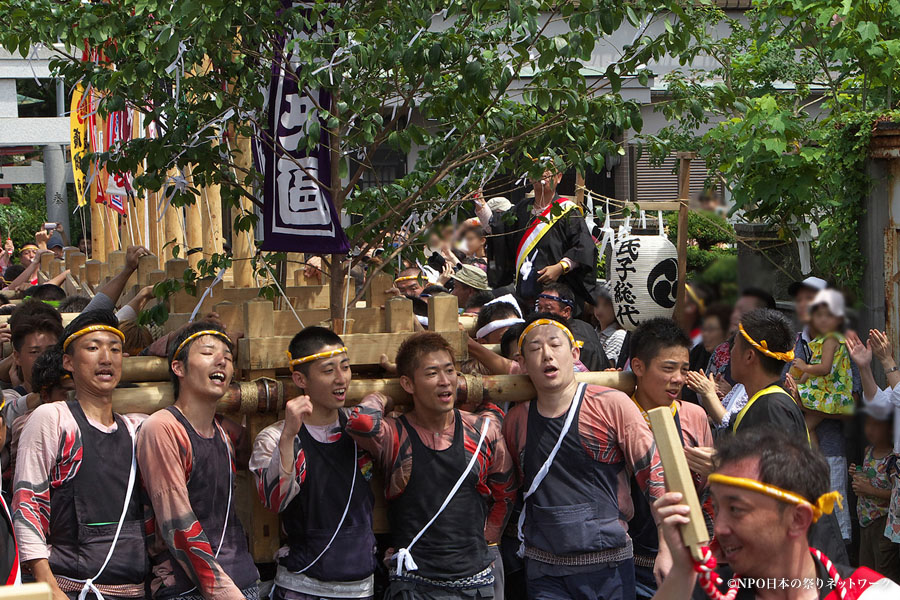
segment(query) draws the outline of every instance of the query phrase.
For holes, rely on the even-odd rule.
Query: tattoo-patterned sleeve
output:
[[[612,463],[623,461],[645,495],[651,503],[665,493],[663,470],[653,435],[633,401],[622,392],[599,386],[589,386],[586,392],[579,419],[579,433],[586,450],[593,459],[601,462]]]
[[[306,466],[305,455],[298,436],[294,437],[293,454],[291,461],[293,468],[289,473],[282,468],[279,442],[284,426],[284,421],[279,421],[261,431],[254,442],[249,467],[256,480],[258,495],[263,505],[268,509],[275,512],[282,512],[298,494],[306,478]]]
[[[523,402],[511,408],[503,421],[502,430],[503,437],[515,469],[519,485],[523,484],[524,478],[523,465],[524,449],[527,433],[527,419],[530,402]]]
[[[373,456],[385,473],[392,473],[397,462],[400,446],[398,429],[394,420],[384,415],[384,405],[381,395],[373,394],[366,397],[357,405],[351,409],[345,431],[357,441],[358,446]]]
[[[80,432],[64,402],[40,406],[30,415],[19,440],[19,450],[14,481],[14,493],[12,506],[14,527],[19,547],[20,558],[22,562],[49,557],[50,549],[47,543],[50,518],[50,485],[59,485],[69,478],[75,476],[81,463],[83,450]]]
[[[482,413],[476,416],[463,414],[467,424],[465,442],[468,457],[475,451],[485,418],[490,418],[489,429],[478,458],[480,471],[478,490],[481,494],[489,499],[490,508],[485,525],[485,537],[488,543],[495,543],[499,541],[514,503],[517,489],[517,479],[513,462],[501,432],[501,421],[497,419],[495,414]]]
[[[211,544],[191,506],[188,494],[187,485],[192,463],[191,446],[187,433],[169,411],[158,411],[143,423],[138,436],[138,460],[144,484],[152,505],[158,536],[205,597],[226,600],[241,600],[245,597],[215,560]]]

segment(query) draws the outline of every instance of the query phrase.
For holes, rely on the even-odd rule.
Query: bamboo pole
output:
[[[252,242],[253,234],[252,228],[250,232],[232,230],[233,274],[233,287],[250,287],[254,284],[252,264],[250,258],[255,254]],[[246,169],[252,168],[251,139],[246,137],[236,137],[235,161],[239,168]],[[249,200],[241,195],[240,202],[240,208],[232,208],[232,221],[246,212],[252,213],[253,206]],[[239,178],[242,173],[238,172]]]
[[[203,220],[201,208],[201,198],[195,197],[193,203],[184,206],[186,254],[192,268],[197,269],[199,261],[203,258],[203,252],[198,252],[189,253],[190,250],[201,249],[204,247],[203,225]],[[189,181],[193,177],[189,175]]]
[[[106,232],[104,227],[103,210],[103,206],[92,199],[90,202],[90,218],[92,246],[92,259],[102,262],[107,260]],[[92,188],[96,186],[96,182],[92,182]]]

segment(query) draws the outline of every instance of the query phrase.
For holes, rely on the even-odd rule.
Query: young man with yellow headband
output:
[[[777,430],[808,442],[809,437],[801,409],[790,393],[783,386],[783,373],[785,364],[793,360],[794,338],[791,324],[782,313],[769,309],[757,309],[741,317],[731,354],[731,372],[736,382],[743,384],[748,396],[746,404],[731,417],[728,431],[736,433],[758,428]],[[814,526],[811,533],[814,542],[836,560],[845,561],[847,556],[836,515],[830,514]]]
[[[372,527],[373,497],[369,483],[372,473],[373,460],[344,432],[349,410],[344,408],[346,393],[352,377],[347,349],[338,335],[323,327],[307,327],[294,336],[289,346],[292,380],[302,393],[286,403],[284,420],[264,429],[254,442],[250,468],[256,479],[258,495],[266,508],[279,513],[287,544],[286,553],[279,557],[272,600],[314,600],[338,598],[370,598],[374,595],[375,541]]]
[[[636,388],[632,399],[639,408],[644,419],[644,426],[650,429],[647,411],[659,407],[670,407],[691,468],[695,486],[702,503],[708,495],[706,477],[711,470],[711,458],[714,443],[706,412],[700,406],[680,400],[689,367],[691,340],[673,319],[657,318],[643,322],[632,334],[630,346],[632,370],[636,379]],[[660,570],[666,571],[671,558],[667,555],[659,556],[658,532],[646,497],[632,478],[631,494],[635,509],[634,517],[629,521],[629,534],[633,541],[637,598],[650,599],[658,586],[653,571],[661,560]],[[711,527],[712,518],[710,514],[707,525]]]
[[[397,276],[394,281],[394,287],[399,295],[409,298],[417,298],[423,293],[424,289],[422,284],[423,278],[421,273],[418,267],[403,269]]]
[[[824,515],[831,514],[841,495],[829,490],[829,468],[823,457],[811,449],[804,439],[775,430],[756,428],[719,442],[715,460],[716,470],[709,478],[715,513],[715,537],[710,547],[717,560],[728,564],[717,571],[724,583],[718,588],[724,593],[726,584],[736,588],[736,600],[893,600],[900,597],[900,586],[866,568],[852,569],[819,549],[809,537],[810,527]],[[689,509],[678,493],[668,493],[654,507],[673,555],[673,568],[653,600],[688,600],[696,579],[695,565],[682,541],[678,527],[689,520]]]
[[[41,405],[35,409],[21,433],[15,478],[14,521],[22,563],[37,580],[50,584],[54,600],[79,598],[79,594],[97,594],[109,600],[144,598],[146,577],[149,573],[144,532],[144,521],[135,456],[135,432],[139,419],[118,415],[112,411],[112,395],[122,372],[122,335],[111,311],[91,311],[78,316],[64,331],[61,341],[63,368],[71,374],[75,388],[75,400]]]
[[[513,466],[500,430],[501,411],[491,404],[485,412],[474,414],[457,409],[457,374],[452,347],[442,336],[432,331],[409,336],[401,345],[395,358],[401,386],[413,399],[413,409],[396,418],[388,416],[390,399],[380,394],[369,394],[352,412],[346,431],[373,455],[383,471],[393,549],[390,579],[386,600],[473,600],[496,597],[493,563],[500,559],[497,545],[516,494]]]
[[[729,430],[733,433],[761,425],[772,426],[783,431],[806,438],[808,434],[802,412],[792,397],[782,386],[785,363],[790,363],[794,357],[794,340],[790,323],[780,312],[769,309],[757,309],[742,316],[731,352],[731,374],[735,381],[744,385],[748,398],[747,403],[731,418]]]
[[[148,521],[147,530],[153,532],[149,548],[154,574],[150,587],[153,599],[204,600],[255,600],[258,596],[258,573],[248,549],[246,537],[236,514],[234,489],[235,446],[240,444],[241,428],[216,415],[216,404],[227,391],[234,372],[232,342],[220,325],[210,322],[196,322],[181,330],[169,343],[168,361],[176,403],[152,414],[143,424],[138,437],[138,459],[145,489],[153,509],[153,519]]]
[[[569,329],[554,315],[537,313],[529,318],[518,342],[522,352],[518,360],[535,386],[536,400],[513,407],[504,422],[504,436],[520,472],[525,506],[519,520],[519,535],[525,560],[528,598],[539,600],[632,600],[635,596],[632,542],[627,533],[627,522],[633,516],[629,479],[632,475],[650,503],[664,492],[662,468],[650,429],[645,425],[639,407],[623,392],[595,385],[578,384],[572,367],[580,352]]]

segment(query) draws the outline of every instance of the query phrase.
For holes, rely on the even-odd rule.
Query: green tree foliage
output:
[[[708,162],[710,178],[726,183],[736,207],[748,219],[770,222],[783,238],[790,239],[816,222],[821,232],[813,251],[817,270],[846,288],[857,288],[862,271],[862,259],[855,234],[862,200],[869,186],[862,167],[873,121],[897,108],[900,84],[900,3],[888,0],[763,0],[740,21],[727,18],[723,12],[709,7],[692,9],[691,26],[696,41],[682,59],[708,55],[716,61],[718,67],[707,72],[675,71],[664,79],[671,96],[657,106],[673,124],[647,140],[656,156],[677,150],[696,149]],[[705,134],[697,135],[697,129],[717,121]],[[728,30],[724,37],[714,38],[715,28]]]
[[[194,202],[198,185],[221,184],[223,200],[235,206],[242,194],[257,202],[259,172],[240,170],[220,136],[222,116],[234,113],[228,124],[237,136],[251,136],[254,125],[266,123],[265,100],[273,62],[280,64],[304,89],[330,89],[333,103],[317,108],[324,130],[314,119],[297,147],[313,148],[327,131],[337,174],[330,189],[336,206],[366,218],[349,229],[350,241],[362,251],[383,245],[391,257],[466,200],[478,185],[495,172],[522,173],[537,168],[525,154],[550,155],[561,165],[600,170],[606,155],[621,151],[613,138],[617,131],[642,128],[640,104],[619,94],[623,81],[635,77],[646,84],[648,74],[638,68],[672,51],[685,51],[690,39],[683,3],[675,0],[624,3],[617,0],[452,0],[380,0],[316,1],[285,9],[279,0],[125,0],[118,2],[59,2],[55,0],[26,0],[0,6],[0,21],[13,24],[0,33],[2,45],[26,56],[33,44],[56,44],[61,53],[51,66],[70,85],[80,81],[106,93],[100,112],[134,106],[159,125],[159,138],[133,140],[119,152],[102,156],[109,169],[134,170],[142,162],[146,168],[135,184],[154,191],[163,188],[171,173],[193,165],[193,187],[174,194],[175,205]],[[415,144],[420,148],[415,166],[404,178],[361,191],[358,182],[378,150],[389,149],[405,153]],[[639,28],[633,42],[598,78],[588,79],[582,71],[599,40],[626,26]],[[297,36],[290,45],[295,59],[286,65],[276,49],[283,31],[314,31],[313,35]],[[80,61],[84,43],[102,50],[109,64]],[[419,214],[407,237],[395,235],[410,214]],[[666,22],[660,33],[651,35],[645,25],[651,17]],[[236,220],[238,228],[252,223],[252,214]]]

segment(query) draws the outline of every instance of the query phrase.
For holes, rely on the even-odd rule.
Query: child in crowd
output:
[[[888,517],[888,509],[892,493],[888,470],[888,465],[896,460],[893,455],[892,421],[878,419],[869,414],[865,419],[864,433],[869,445],[866,448],[862,465],[851,464],[849,470],[853,490],[857,496],[857,512],[860,529],[859,564],[878,571],[889,576],[895,576],[900,558],[897,546],[884,536]]]
[[[810,364],[799,358],[794,361],[793,368],[799,376],[798,390],[811,439],[815,438],[815,430],[827,414],[849,414],[853,412],[854,402],[852,394],[853,386],[850,358],[842,332],[844,325],[845,305],[842,293],[832,289],[825,289],[818,293],[812,303],[810,310],[811,317],[810,326],[811,333],[815,336],[809,345],[812,356]]]

